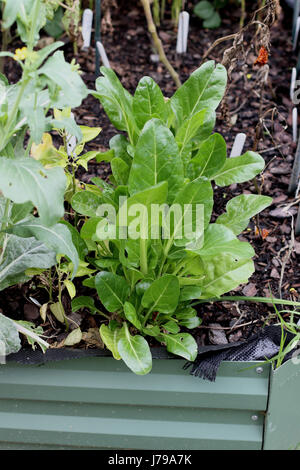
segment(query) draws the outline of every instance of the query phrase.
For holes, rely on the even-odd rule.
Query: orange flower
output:
[[[264,46],[262,46],[259,51],[259,54],[255,62],[254,61],[254,65],[258,64],[262,66],[268,63],[268,52]]]

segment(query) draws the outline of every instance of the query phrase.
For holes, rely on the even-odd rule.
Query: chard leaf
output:
[[[128,181],[129,174],[130,168],[124,160],[118,157],[114,157],[111,161],[111,169],[114,177],[118,185],[126,185]]]
[[[204,234],[204,243],[201,249],[194,251],[198,253],[202,258],[205,257],[215,256],[219,254],[230,254],[237,259],[249,259],[255,255],[254,249],[252,247],[249,242],[243,242],[237,239],[233,232],[227,227],[223,225],[219,224],[210,224]]]
[[[112,329],[104,324],[102,324],[99,330],[101,338],[106,347],[112,352],[113,356],[116,360],[120,360],[122,358],[121,357],[118,351],[118,342],[120,338],[121,334],[121,328],[116,328]]]
[[[170,100],[173,111],[176,117],[177,129],[184,123],[184,121],[203,109],[207,109],[210,111],[214,111],[220,102],[224,94],[226,88],[227,78],[226,70],[223,66],[219,64],[215,67],[214,61],[208,61],[192,73],[188,80],[177,90]]]
[[[227,203],[226,208],[226,212],[217,218],[216,223],[221,224],[231,229],[234,234],[239,234],[248,226],[250,218],[254,216],[258,213],[262,211],[267,207],[272,204],[272,198],[266,196],[247,194],[243,194],[233,198]]]
[[[129,178],[129,191],[131,195],[156,185],[161,182],[168,181],[168,202],[172,202],[176,194],[183,184],[183,167],[178,148],[172,133],[159,119],[151,119],[145,126],[142,131],[138,140]]]
[[[204,178],[199,178],[183,186],[174,200],[174,204],[179,204],[182,209],[182,216],[177,218],[174,224],[174,228],[171,232],[174,242],[176,246],[185,246],[192,242],[197,242],[203,234],[205,227],[207,227],[211,217],[213,205],[213,191],[210,182]],[[197,220],[197,205],[202,207],[204,212],[200,213],[201,220]],[[187,217],[188,211],[190,211],[190,220],[185,220]],[[182,233],[182,228],[184,228],[184,233]]]
[[[167,347],[167,351],[179,356],[183,357],[189,361],[193,361],[196,359],[198,350],[196,342],[192,336],[188,333],[180,333],[176,334],[161,334],[165,342]]]
[[[130,289],[129,286],[123,277],[112,273],[103,271],[97,274],[95,278],[95,284],[96,288],[99,298],[106,309],[110,312],[114,312],[122,308],[125,301],[129,294]]]
[[[242,259],[238,260],[230,254],[219,254],[216,256],[212,256],[208,258],[205,258],[203,268],[203,274],[205,277],[201,284],[202,290],[201,298],[218,297],[229,291],[234,289],[240,285],[247,282],[249,278],[254,272],[254,265],[252,260],[246,259]]]
[[[136,89],[133,100],[133,110],[136,120],[138,126],[141,130],[148,121],[153,118],[157,118],[165,122],[167,121],[168,115],[167,107],[162,93],[159,87],[152,78],[145,76],[140,81]]]
[[[176,310],[178,303],[180,293],[179,282],[177,277],[169,274],[166,274],[161,277],[155,280],[149,287],[145,292],[142,298],[142,304],[144,308],[148,308],[152,311],[157,311],[163,313],[172,313]]]
[[[132,162],[132,158],[129,154],[127,150],[129,143],[125,136],[120,134],[111,138],[109,142],[110,149],[114,152],[114,156],[120,158],[130,167],[131,167]]]
[[[217,185],[222,187],[230,185],[234,183],[242,183],[249,180],[253,178],[262,171],[265,165],[264,159],[258,154],[251,151],[249,151],[244,154],[240,156],[233,158],[228,158],[225,163],[223,167],[214,175],[214,179]]]
[[[0,159],[0,189],[5,197],[10,199],[16,203],[23,203],[30,202],[37,207],[40,217],[42,223],[49,226],[54,225],[64,214],[64,194],[66,186],[66,179],[62,168],[45,169],[40,163],[30,158],[13,160],[2,157]]]
[[[127,131],[131,143],[134,143],[136,138],[136,124],[132,109],[133,103],[133,97],[123,87],[113,70],[105,67],[101,67],[100,70],[104,77],[99,77],[96,81],[96,91],[92,94],[99,99],[112,124],[119,130]]]
[[[124,311],[126,319],[131,323],[138,329],[141,330],[142,328],[142,326],[140,321],[138,318],[136,310],[134,306],[129,302],[125,302],[124,307]]]
[[[32,238],[21,238],[14,235],[9,235],[2,262],[0,264],[0,291],[12,285],[28,280],[28,278],[25,274],[25,271],[30,268],[42,268],[46,269],[52,266],[56,263],[55,253],[51,251],[42,243]]]
[[[75,298],[74,298],[71,303],[72,312],[75,312],[83,308],[88,308],[91,314],[95,314],[97,312],[97,308],[95,306],[94,300],[92,297],[88,296],[79,296]]]
[[[180,326],[179,328],[178,324],[174,321],[171,320],[166,323],[162,325],[164,329],[170,333],[176,334],[177,333],[180,331]]]
[[[118,342],[118,350],[120,355],[122,359],[126,364],[135,374],[140,375],[144,375],[150,372],[152,365],[152,357],[151,352],[149,346],[147,342],[143,337],[138,335],[132,336],[130,334],[127,325],[124,325],[122,331],[121,337]]]
[[[12,353],[17,353],[21,348],[21,343],[17,329],[15,323],[10,319],[6,317],[0,313],[0,357],[8,355]]]
[[[202,144],[199,149],[197,154],[191,161],[188,168],[188,175],[190,179],[194,179],[200,176],[204,176],[211,179],[223,168],[226,161],[227,152],[226,149],[226,143],[224,139],[221,135],[216,133],[211,136],[206,140]]]

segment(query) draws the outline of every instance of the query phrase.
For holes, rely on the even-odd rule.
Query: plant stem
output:
[[[246,0],[241,0],[241,8],[240,25],[241,30],[244,26],[246,11]]]
[[[156,27],[154,23],[149,0],[141,0],[144,10],[148,26],[148,30],[152,36],[153,42],[159,55],[159,59],[165,66],[169,72],[175,83],[178,88],[182,85],[180,81],[179,76],[170,63],[165,54],[162,43],[158,35]]]
[[[147,253],[147,240],[145,240],[141,238],[140,241],[140,262],[141,270],[143,274],[147,274],[148,272]]]
[[[7,225],[7,220],[9,215],[10,207],[10,203],[11,203],[10,199],[6,199],[4,212],[3,217],[3,221],[1,225],[1,231],[4,231],[6,229]]]

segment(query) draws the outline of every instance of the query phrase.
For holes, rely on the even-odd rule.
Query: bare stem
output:
[[[149,31],[152,37],[154,45],[159,55],[159,59],[165,66],[169,72],[175,83],[178,88],[182,85],[180,81],[179,76],[172,66],[167,58],[161,41],[158,35],[156,27],[154,23],[149,0],[141,0],[144,10],[147,22],[148,27],[148,31]]]

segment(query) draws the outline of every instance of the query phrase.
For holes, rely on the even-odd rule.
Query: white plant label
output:
[[[238,133],[236,136],[232,149],[230,154],[230,158],[232,157],[236,157],[242,155],[242,154],[246,139],[246,134],[242,133]]]
[[[298,128],[298,112],[296,107],[294,107],[293,110],[292,114],[293,130],[293,141],[296,142],[297,142]]]
[[[294,97],[295,86],[297,75],[297,71],[295,67],[292,70],[291,82],[290,89],[290,98],[293,103]]]
[[[97,41],[96,45],[100,56],[102,61],[103,65],[108,68],[111,68],[106,52],[103,45],[100,41]]]
[[[298,17],[297,20],[295,28],[295,30],[293,42],[293,50],[296,50],[297,46],[298,39],[300,27],[300,17]]]
[[[89,9],[85,9],[83,13],[82,24],[82,30],[83,44],[82,49],[87,49],[90,47],[93,18],[93,11]]]
[[[178,29],[177,42],[176,51],[179,55],[180,54],[186,53],[187,49],[187,44],[189,29],[189,13],[185,11],[180,13],[179,18]]]

